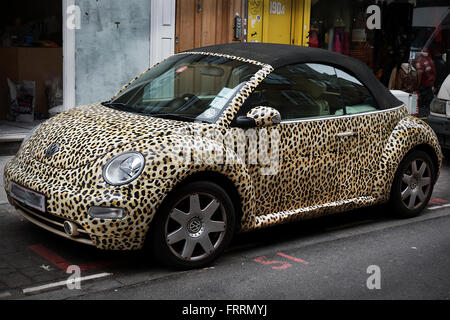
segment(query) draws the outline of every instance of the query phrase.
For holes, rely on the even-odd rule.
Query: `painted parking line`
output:
[[[272,269],[277,270],[284,270],[292,267],[292,264],[287,262],[276,260],[271,260],[269,259],[265,256],[261,256],[252,260],[255,262],[263,265],[270,266],[271,266]]]
[[[436,199],[431,199],[429,202],[430,205],[433,205],[444,204],[448,203],[448,201],[444,199],[438,198],[434,198]]]
[[[39,245],[34,245],[28,247],[42,257],[51,263],[55,266],[64,271],[66,271],[68,267],[75,264],[68,261],[51,250],[47,248],[42,245],[38,244]],[[92,269],[108,266],[116,262],[113,261],[99,261],[101,262],[96,262],[78,265],[81,271],[86,271]]]
[[[428,207],[427,209],[431,210],[435,210],[439,209],[446,208],[450,207],[450,204],[443,204],[443,205]]]
[[[285,270],[290,268],[294,265],[291,265],[293,264],[286,261],[280,260],[271,260],[269,259],[265,256],[261,256],[254,259],[252,260],[255,262],[262,265],[269,266],[274,270]],[[306,261],[305,260],[288,255],[278,251],[277,255],[284,258],[294,262],[300,263],[306,265],[310,263]]]
[[[38,244],[39,245],[35,245],[29,246],[29,248],[39,255],[44,258],[55,266],[64,271],[66,271],[68,267],[72,265],[73,264],[69,262],[51,250],[43,246]]]
[[[22,290],[24,294],[34,293],[51,289],[54,289],[66,286],[69,283],[69,280],[64,280],[58,282],[50,283],[43,285],[35,287],[27,288]],[[78,282],[80,283],[84,281],[91,280],[99,279],[109,277],[113,275],[112,273],[98,273],[100,274],[96,274],[88,276],[75,278],[70,278],[70,282]]]
[[[281,252],[279,252],[276,254],[287,259],[300,263],[307,265],[310,263],[302,259],[290,256]]]

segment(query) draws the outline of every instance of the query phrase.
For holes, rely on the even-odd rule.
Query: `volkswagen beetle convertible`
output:
[[[244,232],[289,222],[388,202],[399,217],[414,217],[424,209],[430,198],[442,164],[442,154],[436,136],[426,123],[408,115],[406,108],[379,82],[365,65],[348,57],[319,49],[273,44],[228,44],[197,49],[172,56],[149,69],[120,90],[110,101],[78,107],[54,117],[44,123],[26,139],[16,157],[6,165],[4,177],[9,201],[28,220],[60,236],[108,250],[138,250],[148,244],[156,257],[166,264],[181,268],[197,268],[209,264],[222,253],[236,232]]]

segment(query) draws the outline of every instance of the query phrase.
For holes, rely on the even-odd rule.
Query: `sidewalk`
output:
[[[0,120],[0,143],[15,142],[21,142],[33,128],[44,121],[35,121],[32,123],[27,123],[13,122],[2,120]]]

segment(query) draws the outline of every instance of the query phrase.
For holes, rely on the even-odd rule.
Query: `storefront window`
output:
[[[367,7],[374,3],[371,1],[360,1],[356,2],[351,0],[336,1],[332,0],[319,0],[312,2],[311,11],[311,17],[309,43],[309,47],[316,47],[331,50],[336,52],[354,57],[372,66],[373,62],[373,50],[371,41],[374,33],[366,28],[366,13]]]
[[[431,81],[434,92],[438,92],[450,69],[450,63],[447,58],[450,54],[450,3],[446,1],[421,1],[391,0],[387,1],[365,0],[282,0],[275,1],[264,0],[248,0],[248,42],[263,42],[302,45],[325,49],[349,56],[361,61],[369,66],[378,78],[387,88],[416,93],[422,87],[430,87]],[[378,8],[380,29],[367,27],[368,19],[373,17],[374,12],[367,9],[375,4]],[[421,72],[417,69],[417,58],[419,58],[419,68],[424,64],[433,64],[432,71]],[[424,58],[423,51],[429,56]]]

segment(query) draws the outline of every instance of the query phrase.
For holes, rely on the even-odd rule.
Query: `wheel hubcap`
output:
[[[220,245],[224,238],[226,230],[227,220],[224,207],[221,203],[215,196],[204,193],[195,193],[187,196],[180,200],[173,208],[169,214],[166,224],[165,233],[167,244],[174,255],[181,259],[188,261],[194,261],[204,259],[213,253]]]
[[[403,174],[401,186],[401,197],[404,204],[409,210],[414,210],[422,206],[427,199],[431,190],[432,181],[430,168],[426,162],[419,159],[415,159],[408,166]]]
[[[200,217],[193,217],[187,224],[187,230],[190,236],[193,237],[197,237],[201,235],[204,230],[204,225]]]

